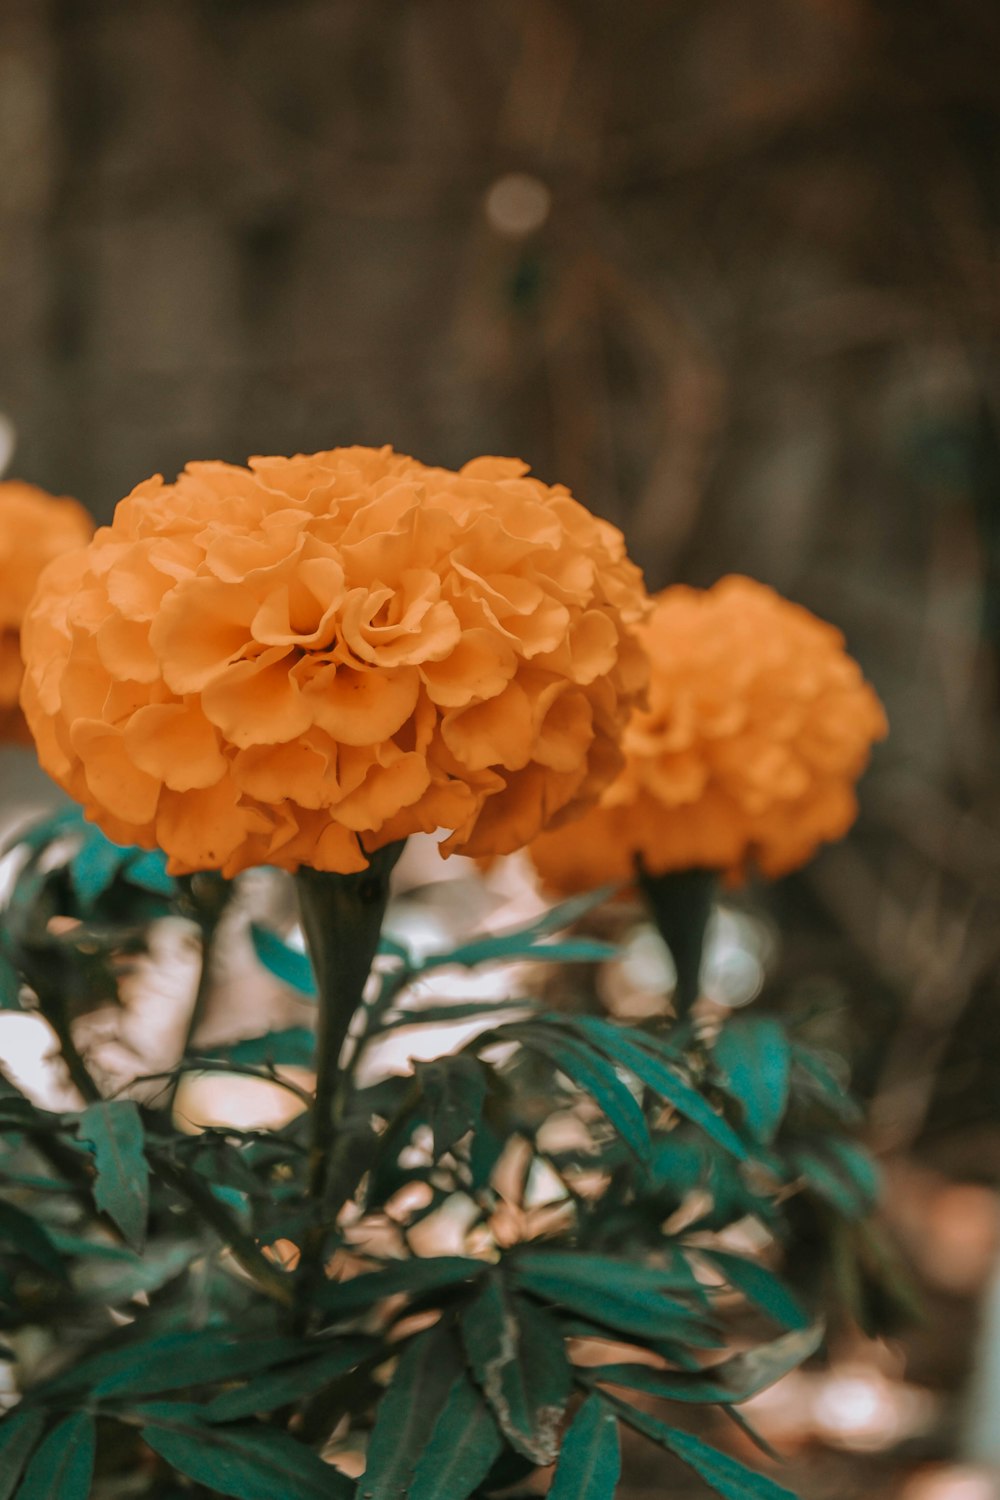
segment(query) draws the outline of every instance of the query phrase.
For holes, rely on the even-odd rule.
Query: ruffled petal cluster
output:
[[[85,545],[94,531],[92,518],[74,499],[54,497],[38,487],[19,481],[0,481],[0,741],[32,743],[18,703],[23,673],[20,634],[25,612],[42,571],[56,557]]]
[[[621,766],[619,738],[649,674],[632,629],[648,607],[639,572],[627,558],[620,533],[585,510],[564,488],[543,485],[516,459],[478,458],[458,472],[429,468],[391,450],[354,447],[294,458],[255,458],[246,468],[220,463],[191,463],[173,485],[157,477],[136,487],[85,551],[51,566],[26,623],[24,708],[44,766],[112,839],[165,850],[175,874],[213,867],[231,875],[255,863],[346,872],[365,868],[365,853],[416,831],[450,830],[442,851],[489,855],[520,848],[542,829],[591,805]]]
[[[841,838],[858,815],[854,786],[867,763],[872,743],[887,734],[887,723],[880,701],[845,648],[841,632],[762,584],[732,575],[706,591],[676,585],[656,596],[653,613],[639,633],[653,664],[648,707],[635,713],[623,738],[626,765],[593,811],[557,832],[543,834],[529,850],[544,880],[557,890],[572,891],[633,878],[637,856],[652,874],[696,868],[720,870],[733,883],[754,865],[766,876],[778,877],[805,863],[822,842]]]

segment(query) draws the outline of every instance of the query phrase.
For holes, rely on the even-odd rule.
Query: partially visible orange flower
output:
[[[220,463],[192,463],[172,485],[157,477],[134,489],[86,550],[50,568],[26,624],[24,708],[44,765],[114,841],[164,848],[174,873],[217,867],[229,875],[256,863],[349,872],[366,867],[365,853],[416,831],[451,830],[443,851],[494,855],[521,847],[540,830],[591,805],[620,767],[619,737],[649,673],[631,629],[649,605],[619,531],[588,513],[565,489],[532,479],[517,459],[480,458],[456,472],[426,467],[389,449],[345,448],[309,456],[252,459],[247,468]]]
[[[653,613],[639,633],[653,663],[648,710],[636,712],[623,738],[626,766],[593,811],[557,832],[544,834],[530,846],[530,855],[547,884],[566,892],[632,880],[637,855],[652,874],[687,869],[717,869],[736,882],[751,864],[773,878],[806,863],[821,842],[841,838],[858,815],[854,787],[868,760],[871,743],[887,734],[887,722],[880,701],[845,648],[842,633],[762,584],[732,575],[705,592],[677,585],[656,596]]]
[[[87,512],[73,499],[53,497],[38,487],[19,481],[0,481],[0,742],[32,743],[19,706],[19,696],[23,673],[20,642],[20,630],[25,611],[43,569],[55,557],[86,544],[93,531],[93,522]]]

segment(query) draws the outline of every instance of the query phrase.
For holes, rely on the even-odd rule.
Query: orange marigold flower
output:
[[[457,473],[428,467],[390,450],[353,447],[308,456],[251,459],[247,468],[220,463],[191,463],[173,485],[156,477],[134,489],[86,551],[52,566],[26,623],[24,708],[44,765],[114,841],[164,848],[175,874],[216,867],[231,875],[255,863],[346,872],[365,868],[364,854],[416,831],[451,830],[442,850],[491,855],[519,848],[545,827],[590,805],[622,765],[618,741],[649,670],[631,630],[649,604],[618,531],[589,514],[563,487],[543,485],[517,460],[481,457]]]
[[[42,489],[20,481],[0,481],[0,740],[31,744],[31,737],[18,704],[23,672],[20,640],[21,624],[42,570],[55,558],[86,543],[93,532],[92,518],[74,499],[53,497]]]
[[[745,577],[728,576],[706,591],[677,585],[656,596],[652,616],[638,632],[653,662],[648,708],[634,715],[622,740],[627,764],[593,811],[557,832],[543,834],[529,849],[542,878],[557,890],[573,891],[632,878],[637,855],[654,875],[684,869],[718,869],[735,883],[752,863],[770,878],[780,876],[808,861],[820,843],[842,837],[858,814],[854,786],[868,760],[871,743],[887,734],[887,723],[880,701],[845,648],[841,632],[764,586]]]

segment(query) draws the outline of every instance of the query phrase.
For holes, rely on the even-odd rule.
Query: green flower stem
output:
[[[220,922],[232,898],[233,890],[231,883],[214,872],[202,872],[182,879],[181,884],[189,914],[199,927],[201,942],[201,958],[198,982],[177,1066],[172,1075],[166,1094],[164,1108],[168,1115],[172,1113],[176,1096],[194,1038],[204,1018],[212,989],[214,948]]]
[[[718,874],[715,870],[696,869],[677,871],[659,875],[651,874],[639,860],[637,868],[638,880],[657,927],[673,958],[676,971],[675,1007],[679,1019],[687,1016],[700,995],[700,975],[706,931],[718,883]]]
[[[341,1054],[354,1016],[362,1003],[363,993],[377,949],[389,891],[389,877],[404,847],[401,841],[372,853],[368,869],[354,874],[326,873],[302,866],[296,877],[304,933],[315,973],[318,994],[317,1077],[309,1167],[309,1195],[318,1209],[325,1202],[332,1150],[344,1112],[349,1086],[349,1074],[340,1067]]]

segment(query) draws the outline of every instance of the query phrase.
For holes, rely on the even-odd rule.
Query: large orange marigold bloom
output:
[[[364,853],[417,831],[451,830],[443,852],[502,853],[524,845],[543,828],[590,805],[621,766],[619,736],[648,676],[645,660],[630,629],[649,604],[618,531],[589,514],[564,488],[544,486],[515,459],[479,458],[457,473],[426,467],[391,450],[355,447],[293,458],[255,458],[244,468],[221,463],[191,463],[173,485],[156,477],[131,492],[85,552],[52,565],[26,622],[24,707],[44,765],[114,841],[162,847],[175,874],[213,867],[231,875],[255,863],[346,872],[365,868]]]
[[[93,532],[93,520],[74,499],[53,497],[42,489],[20,481],[0,481],[0,741],[32,743],[18,703],[23,673],[20,640],[22,620],[40,575],[51,560],[86,543]]]
[[[887,734],[887,723],[880,701],[845,648],[840,631],[747,577],[729,576],[706,591],[677,585],[657,595],[652,615],[639,633],[653,663],[648,709],[635,713],[623,739],[627,764],[593,811],[557,832],[542,835],[529,849],[540,874],[555,889],[570,891],[633,878],[637,855],[654,875],[685,869],[717,869],[735,882],[751,864],[773,878],[806,863],[821,842],[841,838],[858,815],[854,787],[869,758],[871,743]]]

